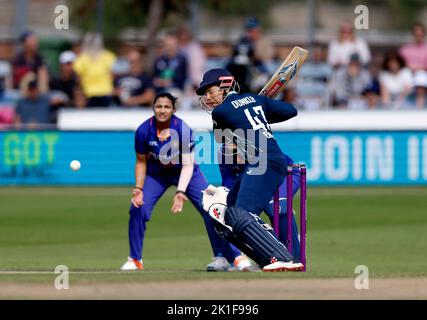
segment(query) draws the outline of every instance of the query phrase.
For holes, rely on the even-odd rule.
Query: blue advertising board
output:
[[[306,163],[308,170],[308,182],[313,185],[396,185],[427,184],[427,131],[368,131],[300,132],[276,132],[275,136],[283,151],[292,157],[295,162]],[[133,145],[133,132],[129,131],[86,132],[66,131],[50,131],[16,132],[0,132],[0,185],[7,185],[117,185],[134,183],[134,167],[135,157]],[[219,166],[212,164],[216,157],[212,132],[196,133],[198,144],[196,158],[210,183],[220,184]],[[74,158],[81,162],[82,168],[76,173],[69,168],[69,164]]]

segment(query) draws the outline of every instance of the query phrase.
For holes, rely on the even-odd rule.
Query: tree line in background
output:
[[[191,19],[194,8],[204,9],[213,12],[220,17],[245,16],[256,14],[267,29],[271,23],[267,17],[268,9],[273,5],[284,1],[274,0],[166,0],[133,0],[111,1],[99,0],[72,0],[71,5],[71,13],[73,20],[77,22],[79,28],[84,32],[91,30],[101,31],[107,43],[114,43],[121,31],[128,29],[137,29],[145,28],[147,32],[146,62],[148,67],[154,60],[157,34],[161,28],[174,26],[180,21],[187,21]],[[391,22],[394,28],[408,30],[419,12],[426,6],[426,0],[365,0],[363,4],[369,6],[381,6],[387,8],[393,18]],[[356,6],[360,4],[360,0],[312,0],[317,7],[330,2],[345,6],[352,5]],[[288,2],[302,2],[295,0],[290,0]]]
[[[236,16],[244,16],[256,14],[268,29],[269,21],[266,17],[269,8],[275,4],[284,1],[274,0],[180,0],[125,0],[119,1],[91,0],[75,0],[71,2],[73,19],[83,31],[96,29],[97,20],[96,18],[98,2],[104,3],[102,12],[103,28],[104,37],[108,39],[116,36],[125,28],[143,28],[150,24],[150,18],[160,18],[157,23],[164,24],[168,22],[167,17],[172,13],[183,20],[189,19],[191,15],[191,7],[196,6],[216,13],[225,17]],[[381,6],[388,9],[393,17],[391,22],[396,29],[408,29],[421,9],[427,5],[426,0],[366,0],[362,3],[368,6]],[[314,0],[316,6],[332,2],[343,6],[350,5],[358,6],[361,0]],[[302,2],[295,0],[287,0],[287,2]],[[154,16],[152,11],[159,11]]]
[[[138,28],[147,27],[150,23],[150,19],[158,18],[159,23],[167,24],[167,17],[172,13],[183,20],[188,20],[191,16],[192,5],[209,10],[214,11],[222,16],[247,16],[255,13],[262,21],[270,6],[281,1],[277,0],[245,0],[243,5],[242,0],[152,0],[148,1],[144,0],[123,0],[121,1],[104,1],[103,12],[103,33],[106,38],[116,37],[124,28]],[[70,3],[72,8],[71,12],[74,19],[83,31],[93,30],[96,29],[97,20],[96,17],[98,0],[75,0]],[[267,20],[264,24],[268,26]]]

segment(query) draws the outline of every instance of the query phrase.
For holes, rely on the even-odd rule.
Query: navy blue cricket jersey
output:
[[[286,175],[286,165],[293,161],[283,153],[274,137],[269,124],[282,122],[297,116],[297,110],[292,104],[276,100],[263,96],[248,93],[242,94],[230,93],[222,103],[212,111],[213,129],[229,129],[233,131],[237,129],[243,129],[244,133],[251,129],[256,132],[255,138],[251,138],[251,135],[247,134],[245,144],[245,150],[248,150],[247,143],[253,146],[257,151],[266,153],[266,160],[275,167],[275,169]],[[266,139],[266,146],[260,146],[259,134],[262,134]],[[225,141],[217,141],[223,143]],[[257,152],[255,155],[259,156]]]

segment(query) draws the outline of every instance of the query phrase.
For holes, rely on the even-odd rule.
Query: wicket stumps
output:
[[[306,166],[303,164],[295,164],[287,166],[287,173],[286,182],[287,192],[286,196],[287,204],[286,210],[287,216],[287,232],[286,247],[291,253],[293,248],[292,237],[293,199],[293,170],[295,169],[299,170],[300,176],[300,248],[300,260],[304,267],[303,271],[306,271]],[[278,189],[274,196],[273,207],[273,227],[277,236],[279,236],[279,232],[280,196]]]

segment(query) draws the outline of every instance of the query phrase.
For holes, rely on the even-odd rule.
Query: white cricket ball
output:
[[[73,160],[72,162],[71,160],[70,167],[73,171],[78,171],[80,169],[81,165],[79,161],[75,160]]]

